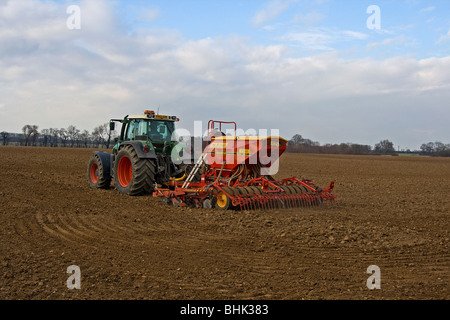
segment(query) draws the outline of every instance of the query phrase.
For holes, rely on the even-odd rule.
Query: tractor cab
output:
[[[174,122],[172,121],[151,119],[131,118],[126,125],[124,132],[124,141],[145,141],[150,140],[154,143],[162,143],[166,142],[168,143],[172,142],[172,135],[175,129]]]
[[[143,115],[134,115],[128,116],[122,121],[124,124],[121,136],[123,141],[145,141],[149,140],[155,143],[173,142],[172,139],[173,132],[175,131],[175,122],[180,120],[174,116],[156,115],[154,111],[145,111]]]
[[[165,148],[170,149],[177,143],[174,140],[173,134],[175,131],[175,123],[180,120],[175,116],[160,115],[152,111],[148,110],[143,113],[145,114],[130,115],[121,120],[111,120],[111,130],[115,130],[115,122],[119,122],[122,123],[122,128],[121,133],[116,145],[116,150],[123,142],[139,142],[143,145],[147,145],[152,146],[156,149]]]

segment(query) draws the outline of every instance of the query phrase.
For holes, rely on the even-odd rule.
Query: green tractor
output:
[[[87,175],[91,188],[106,189],[111,188],[111,181],[113,181],[115,188],[121,193],[133,196],[146,195],[152,193],[156,185],[163,185],[172,180],[183,180],[193,167],[185,158],[181,161],[173,161],[174,157],[178,160],[182,158],[186,146],[178,141],[174,141],[173,134],[175,130],[175,122],[180,120],[175,116],[156,115],[154,111],[145,111],[143,115],[132,115],[120,120],[113,119],[110,123],[110,129],[114,131],[116,122],[122,123],[121,133],[114,146],[111,153],[95,151],[89,162]]]

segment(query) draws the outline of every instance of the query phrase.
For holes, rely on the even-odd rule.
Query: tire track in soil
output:
[[[96,247],[87,243],[83,243],[84,238],[76,235],[74,232],[71,232],[64,228],[58,223],[59,217],[55,218],[52,214],[48,214],[44,216],[42,213],[38,212],[36,215],[36,218],[39,224],[43,229],[45,231],[58,240],[68,242],[72,244],[89,246],[90,247]]]
[[[81,245],[94,248],[115,246],[119,243],[125,245],[135,245],[140,247],[144,244],[153,244],[157,243],[160,247],[169,245],[171,250],[181,252],[199,247],[211,238],[211,234],[204,232],[190,232],[178,225],[178,227],[172,223],[165,224],[161,227],[154,224],[148,226],[143,224],[139,226],[131,225],[131,222],[121,226],[113,224],[114,220],[109,220],[104,223],[104,217],[95,215],[89,216],[84,215],[62,214],[56,214],[37,212],[32,219],[19,219],[16,223],[16,233],[26,240],[36,246],[39,246],[39,240],[43,240],[41,235],[46,235],[54,239],[55,245],[67,243],[78,246]],[[170,234],[175,235],[172,237],[155,239],[154,234],[147,235],[149,233]],[[224,256],[229,259],[233,258],[234,254],[225,253]],[[222,239],[225,240],[230,239],[230,236]]]
[[[83,215],[62,215],[44,214],[37,212],[33,219],[20,219],[16,225],[17,232],[35,244],[40,234],[45,233],[61,243],[68,242],[77,246],[82,245],[93,248],[106,247],[113,247],[120,243],[124,245],[131,245],[130,255],[144,244],[156,243],[153,238],[142,233],[145,232],[169,232],[177,234],[182,228],[174,223],[165,224],[163,228],[154,223],[150,229],[144,223],[137,228],[129,223],[120,226],[104,223],[104,217],[96,215],[89,216]],[[266,254],[253,254],[251,258],[247,255],[243,255],[238,246],[229,245],[235,234],[231,233],[226,237],[214,241],[208,252],[204,253],[204,258],[211,258],[218,254],[231,265],[246,267],[251,261],[251,267],[246,275],[248,279],[258,279],[271,275],[277,277],[277,265],[269,264]],[[327,261],[324,265],[332,268],[357,262],[358,250],[351,249],[343,251],[336,248],[313,247],[299,245],[298,250],[305,257],[309,257],[309,262],[301,264],[303,269],[313,268],[318,264],[314,260],[320,260],[325,257]],[[194,231],[182,234],[183,241],[180,241],[181,236],[177,235],[173,238],[161,239],[157,241],[160,246],[170,246],[172,254],[181,253],[198,248],[207,241],[211,239],[211,233]],[[429,259],[435,259],[436,255],[417,260],[417,254],[413,251],[414,247],[420,247],[420,241],[417,245],[404,248],[404,253],[394,257],[387,255],[383,256],[376,252],[364,254],[364,261],[384,261],[388,259],[393,266],[407,264],[413,259],[419,265],[428,265]],[[137,286],[143,286],[150,279],[155,283],[164,283],[169,286],[181,287],[186,290],[192,290],[200,292],[208,288],[194,281],[187,283],[183,280],[162,280],[156,277],[147,277],[147,279],[134,281]],[[223,281],[217,280],[215,284],[211,283],[209,289],[216,287],[218,293],[231,293],[234,297],[244,299],[249,298],[244,293],[236,292],[236,288],[225,289]],[[441,263],[432,263],[437,272],[443,270],[448,260],[448,254],[441,256]],[[235,246],[236,250],[221,251],[220,242],[227,242],[228,250]],[[336,265],[330,267],[330,261]],[[271,296],[262,294],[262,297]]]

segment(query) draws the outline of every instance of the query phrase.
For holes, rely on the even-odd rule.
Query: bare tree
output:
[[[59,136],[63,145],[63,147],[67,147],[66,146],[68,140],[68,136],[67,131],[65,128],[61,128],[59,131]]]
[[[51,137],[50,146],[52,147],[56,147],[58,146],[59,134],[59,130],[55,128],[50,128],[49,131]]]
[[[106,131],[104,125],[101,125],[93,129],[92,135],[94,143],[97,146],[103,145],[105,143]]]
[[[431,155],[432,154],[435,152],[435,146],[433,142],[428,142],[430,143],[422,144],[420,148],[423,154]]]
[[[31,127],[32,133],[31,138],[32,146],[36,146],[37,141],[40,134],[38,131],[38,128],[40,128],[36,125],[32,125],[32,129]]]
[[[105,142],[105,146],[108,150],[110,147],[111,143],[117,135],[115,131],[116,130],[111,130],[110,123],[108,122],[104,124],[103,125],[104,129],[107,133],[107,139]]]
[[[39,136],[38,127],[37,125],[30,125],[26,124],[22,129],[24,142],[26,147],[27,146],[31,145],[35,146],[38,136]]]
[[[420,148],[422,152],[421,153],[422,155],[441,156],[450,156],[450,146],[449,144],[445,144],[441,142],[437,141],[438,142],[430,142],[422,145]]]
[[[292,139],[288,142],[291,144],[298,145],[303,143],[305,139],[299,134],[297,134],[292,137]]]
[[[393,154],[395,153],[395,149],[392,142],[388,140],[383,140],[379,142],[381,143],[376,144],[375,147],[375,153],[380,154]]]
[[[68,140],[69,140],[71,144],[70,146],[73,148],[76,142],[78,142],[80,131],[79,129],[72,125],[71,125],[66,129]]]
[[[372,147],[368,145],[353,144],[351,145],[352,153],[353,154],[357,154],[361,155],[368,154],[372,151]]]
[[[288,151],[291,152],[312,153],[316,152],[320,152],[320,143],[312,140],[303,138],[301,135],[297,134],[293,136],[293,137],[288,143]]]
[[[115,131],[110,130],[110,126],[109,122],[106,123],[101,125],[95,128],[93,132],[92,131],[92,136],[94,143],[98,146],[103,146],[109,149],[111,142],[116,136],[116,135]]]
[[[23,142],[25,146],[29,146],[28,145],[29,136],[28,136],[30,125],[25,125],[22,129],[22,134]]]
[[[9,133],[4,131],[2,132],[0,133],[2,134],[0,134],[3,140],[3,144],[5,147],[8,143],[9,137]]]
[[[440,153],[446,150],[446,145],[443,143],[438,141],[434,143],[435,147],[435,151],[436,153]]]
[[[50,143],[51,145],[51,138],[50,129],[42,129],[41,132],[41,136],[43,139],[42,144],[45,148]]]
[[[90,133],[88,132],[90,131],[84,130],[80,135],[80,139],[82,142],[85,148],[88,148],[88,144],[89,144],[91,137]]]

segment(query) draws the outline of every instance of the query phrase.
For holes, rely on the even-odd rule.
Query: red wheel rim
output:
[[[131,181],[132,177],[132,165],[130,160],[127,156],[123,156],[118,163],[117,174],[119,182],[122,187],[128,187]]]
[[[93,184],[97,183],[99,178],[98,175],[98,167],[97,163],[93,163],[90,168],[90,178]]]

